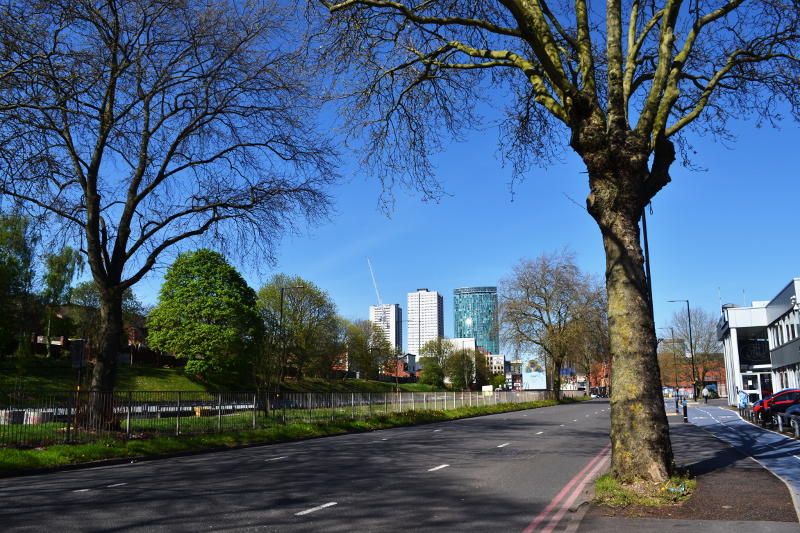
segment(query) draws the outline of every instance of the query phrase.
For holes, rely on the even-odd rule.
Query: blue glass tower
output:
[[[454,329],[456,338],[475,338],[477,346],[485,349],[492,354],[499,354],[499,334],[497,324],[497,287],[465,287],[454,289]]]

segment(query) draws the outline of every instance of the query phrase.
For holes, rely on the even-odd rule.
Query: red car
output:
[[[764,399],[757,402],[753,405],[753,411],[761,416],[762,420],[768,420],[778,412],[784,412],[792,405],[800,403],[800,389],[796,388],[782,390]]]

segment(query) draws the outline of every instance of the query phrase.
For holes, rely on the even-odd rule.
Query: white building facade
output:
[[[785,388],[800,387],[800,306],[798,294],[800,290],[800,278],[794,278],[773,300],[753,302],[751,306],[742,307],[731,304],[723,305],[722,316],[718,325],[718,339],[723,342],[729,403],[733,405],[737,403],[739,390],[747,393],[750,402],[763,398]]]
[[[443,305],[443,297],[437,292],[423,288],[408,294],[407,301],[408,323],[408,353],[419,356],[420,350],[427,342],[444,336]]]
[[[381,306],[370,306],[369,311],[369,321],[377,325],[383,330],[387,340],[390,342],[393,350],[399,347],[402,351],[403,342],[402,341],[402,309],[399,304],[385,304]]]

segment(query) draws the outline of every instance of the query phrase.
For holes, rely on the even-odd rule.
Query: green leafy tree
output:
[[[31,350],[29,334],[31,325],[34,321],[33,314],[35,307],[32,297],[33,267],[33,256],[37,240],[28,218],[17,214],[0,215],[0,358],[10,353],[17,347],[27,354]]]
[[[287,374],[300,378],[305,376],[330,378],[332,367],[341,356],[344,349],[343,342],[345,333],[334,302],[327,293],[311,282],[296,276],[276,273],[258,292],[258,310],[265,334],[253,364],[254,375],[259,390],[265,393],[275,391]]]
[[[155,349],[174,353],[176,357],[187,359],[186,371],[201,376],[213,372],[222,372],[249,358],[261,339],[262,326],[256,306],[256,295],[241,276],[219,253],[206,249],[180,254],[167,271],[159,296],[158,303],[149,315],[147,321],[149,344]]]
[[[465,390],[469,388],[474,379],[475,373],[475,351],[467,349],[461,349],[453,352],[446,359],[444,365],[445,376],[449,379],[454,389],[461,390]]]
[[[445,372],[444,368],[446,360],[453,352],[455,348],[450,340],[439,337],[426,343],[420,350],[420,354],[419,363],[422,368],[420,382],[441,388],[444,387]]]
[[[500,388],[504,388],[506,382],[505,377],[503,374],[496,374],[491,377],[491,383],[494,389]]]
[[[357,371],[362,378],[378,379],[382,372],[390,371],[392,363],[395,359],[391,344],[386,337],[384,330],[377,324],[367,320],[357,320],[349,325],[347,339],[347,351],[352,371]]]
[[[587,211],[596,221],[605,251],[610,335],[614,369],[611,405],[612,473],[617,479],[638,478],[662,482],[671,474],[672,456],[668,425],[661,394],[656,356],[656,336],[648,294],[639,222],[648,203],[671,181],[670,169],[676,159],[688,161],[692,131],[727,138],[729,120],[748,116],[769,122],[783,113],[782,103],[795,118],[800,118],[800,12],[796,0],[608,0],[604,1],[502,0],[498,2],[455,2],[448,0],[319,0],[322,21],[310,19],[310,31],[327,57],[319,59],[333,67],[348,92],[340,99],[348,131],[362,137],[364,171],[380,177],[387,187],[400,180],[430,196],[440,192],[431,157],[454,139],[500,116],[499,149],[517,179],[522,179],[534,163],[546,164],[571,149],[584,163],[588,180]]]
[[[46,270],[43,276],[43,289],[41,295],[46,311],[46,340],[47,356],[51,357],[51,326],[55,318],[62,321],[63,317],[56,314],[56,309],[69,301],[72,279],[83,269],[83,259],[79,251],[67,246],[58,253],[48,255],[45,260]]]

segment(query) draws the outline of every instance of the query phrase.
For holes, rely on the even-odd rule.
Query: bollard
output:
[[[683,403],[683,419],[684,423],[688,423],[688,409],[687,402],[684,398]]]
[[[679,412],[679,399],[677,395],[675,397],[675,413],[678,414]]]

